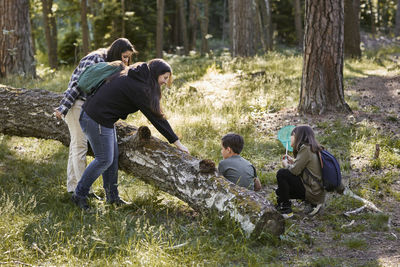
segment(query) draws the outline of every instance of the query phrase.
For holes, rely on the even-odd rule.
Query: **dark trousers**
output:
[[[287,169],[280,169],[277,173],[276,177],[277,177],[278,188],[276,191],[278,198],[277,203],[290,204],[290,199],[298,199],[305,200],[305,188],[302,182],[300,177],[294,175]]]

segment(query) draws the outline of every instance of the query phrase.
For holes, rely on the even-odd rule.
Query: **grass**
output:
[[[140,181],[136,176],[119,172],[121,196],[134,203],[127,208],[114,208],[97,201],[92,201],[93,211],[87,214],[76,209],[70,201],[65,188],[68,149],[56,141],[0,135],[0,240],[0,264],[69,265],[84,265],[99,266],[109,265],[128,266],[132,265],[159,266],[221,265],[280,266],[284,265],[313,266],[340,265],[342,259],[327,257],[322,253],[324,249],[312,232],[305,231],[293,220],[287,221],[285,233],[279,238],[247,239],[238,224],[227,218],[220,219],[215,213],[207,216],[198,214],[182,201]],[[175,80],[173,87],[163,92],[163,106],[173,128],[195,156],[220,161],[220,137],[229,132],[236,132],[244,136],[246,143],[242,155],[257,167],[262,184],[269,186],[276,186],[275,175],[280,166],[280,158],[284,150],[273,135],[261,132],[255,127],[254,118],[297,105],[301,79],[302,57],[295,52],[286,50],[246,59],[233,59],[225,53],[212,57],[184,57],[170,56],[167,60],[173,65]],[[400,141],[364,121],[350,124],[338,119],[332,122],[323,121],[317,122],[317,137],[340,161],[344,175],[348,176],[354,168],[354,159],[366,158],[361,177],[354,181],[356,193],[381,205],[389,197],[400,201],[398,192],[392,188],[398,178]],[[352,234],[366,231],[387,232],[387,216],[366,215],[350,218],[363,221],[347,228],[340,228],[349,221],[341,215],[345,211],[359,207],[362,203],[346,197],[333,197],[314,230],[322,233],[330,232],[336,246],[344,246],[350,249],[363,250],[367,245],[365,240],[352,237]],[[344,72],[346,85],[352,84],[355,78],[363,78],[374,73],[384,72],[391,65],[394,73],[399,73],[390,60],[390,51],[369,53],[360,60],[346,60]],[[19,77],[12,77],[0,82],[17,87],[41,88],[57,92],[64,92],[73,68],[66,67],[55,72],[39,66],[39,80],[25,80]],[[153,134],[163,139],[142,114],[136,113],[128,117],[129,124],[149,126]],[[377,143],[381,145],[381,161],[375,162],[364,155],[372,155]],[[353,109],[359,109],[357,99],[346,95]],[[94,185],[95,191],[103,195],[101,178]],[[311,250],[318,256],[311,258],[303,256]],[[263,169],[266,163],[272,164],[273,169]],[[270,194],[267,199],[274,201],[274,194]]]

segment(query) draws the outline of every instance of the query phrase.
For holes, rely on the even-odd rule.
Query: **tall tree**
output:
[[[208,34],[209,14],[209,4],[208,0],[202,0],[203,8],[203,10],[201,18],[201,25],[200,23],[201,29],[201,34],[202,38],[201,43],[201,55],[204,55],[209,52],[208,39]]]
[[[29,0],[0,0],[0,8],[1,12],[0,21],[0,77],[5,77],[11,74],[18,74],[26,76],[36,77],[36,72],[34,56],[32,48],[31,31],[29,11]]]
[[[121,24],[121,37],[125,37],[126,35],[125,24],[126,26],[125,19],[126,19],[125,16],[125,0],[121,0],[121,19],[122,17]]]
[[[52,68],[57,68],[58,66],[57,43],[58,45],[57,34],[57,27],[55,18],[55,14],[53,12],[53,0],[41,0],[42,4],[43,15],[43,19],[45,32],[47,46],[48,50],[48,54],[49,66]]]
[[[189,50],[191,50],[195,49],[196,45],[197,29],[198,22],[197,24],[198,16],[198,0],[189,0],[189,46]]]
[[[343,77],[343,61],[344,57],[343,52],[344,26],[344,8],[342,0],[322,1],[306,0],[304,56],[299,108],[300,113],[322,114],[328,111],[343,112],[350,112],[351,110],[344,100]]]
[[[344,52],[346,57],[357,58],[361,58],[360,39],[360,33],[359,16],[358,9],[354,9],[355,5],[354,0],[344,0],[344,11],[345,9],[344,16]]]
[[[298,43],[298,44],[301,48],[303,45],[303,35],[304,37],[302,18],[301,9],[301,5],[300,0],[293,0],[294,7],[295,11],[295,22],[296,36]]]
[[[400,36],[400,0],[398,0],[397,5],[396,13],[395,26],[395,34],[396,36]]]
[[[270,1],[268,0],[256,0],[256,6],[259,23],[260,27],[261,41],[264,51],[272,50],[273,45],[272,28],[272,18],[270,5]]]
[[[163,41],[164,21],[164,0],[157,0],[157,21],[156,40],[156,55],[158,58],[162,58],[163,46]]]
[[[187,32],[186,13],[185,5],[185,1],[181,0],[178,0],[179,12],[179,16],[181,29],[182,39],[183,39],[184,51],[184,52],[186,56],[189,52],[189,41]]]
[[[82,39],[82,51],[84,55],[88,54],[89,52],[89,32],[87,16],[87,0],[81,0],[81,19]]]
[[[228,4],[229,6],[230,35],[231,51],[232,56],[235,57],[240,56],[244,57],[253,56],[255,53],[255,48],[253,34],[254,27],[253,23],[254,13],[254,0],[229,0]]]

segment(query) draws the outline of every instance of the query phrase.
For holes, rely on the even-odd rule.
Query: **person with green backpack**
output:
[[[172,144],[185,153],[189,153],[188,149],[182,144],[163,114],[160,102],[161,98],[161,87],[166,84],[170,85],[172,81],[172,67],[162,59],[153,59],[146,63],[140,63],[133,65],[116,75],[109,81],[100,86],[95,93],[90,95],[83,106],[79,121],[83,131],[88,139],[94,154],[94,159],[86,168],[72,196],[72,201],[80,208],[84,210],[90,209],[87,200],[90,187],[102,174],[103,179],[103,185],[106,195],[106,203],[116,205],[123,205],[130,204],[119,197],[118,186],[118,145],[116,131],[114,123],[120,119],[126,119],[129,114],[134,113],[140,110],[162,135]]]
[[[87,94],[78,88],[78,79],[88,66],[101,62],[111,62],[117,60],[121,60],[127,67],[131,62],[131,56],[137,52],[129,40],[125,38],[119,38],[112,43],[108,48],[101,48],[90,53],[81,59],[78,65],[74,71],[69,82],[67,90],[64,92],[64,96],[59,105],[55,110],[55,116],[59,119],[65,119],[69,130],[71,139],[69,149],[69,154],[67,170],[67,191],[72,194],[74,191],[86,167],[86,155],[88,148],[87,139],[82,130],[79,123],[79,117],[81,112],[82,106],[87,98]],[[88,196],[100,199],[93,192]]]

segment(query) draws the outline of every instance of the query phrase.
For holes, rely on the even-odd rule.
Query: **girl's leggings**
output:
[[[276,191],[278,198],[278,203],[286,203],[284,204],[290,203],[289,200],[292,199],[298,199],[305,200],[305,188],[300,177],[292,174],[288,169],[280,169],[277,173],[276,177],[277,177],[278,188]]]

